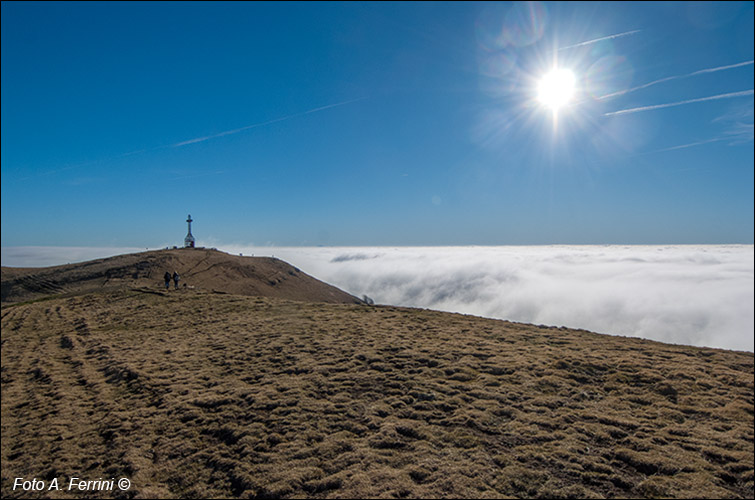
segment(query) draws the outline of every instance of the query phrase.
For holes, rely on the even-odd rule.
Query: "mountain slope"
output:
[[[76,294],[133,287],[164,288],[163,276],[165,272],[178,272],[181,278],[178,285],[235,294],[272,297],[295,300],[337,303],[360,303],[361,301],[337,288],[317,280],[285,262],[275,258],[234,256],[217,250],[184,248],[129,254],[86,262],[45,268],[2,268],[2,287],[1,298],[3,303],[13,303],[31,300],[54,294]]]
[[[19,497],[11,488],[14,477],[37,478],[129,478],[135,498],[178,497],[550,497],[652,497],[753,498],[753,354],[675,345],[408,308],[303,302],[215,293],[200,288],[166,292],[153,287],[108,291],[2,307],[2,496]],[[116,492],[26,492],[25,497],[126,497]]]

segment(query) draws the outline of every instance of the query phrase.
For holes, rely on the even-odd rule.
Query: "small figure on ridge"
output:
[[[179,273],[178,275],[177,271],[174,271],[173,275],[173,279],[175,284],[175,289],[177,289],[179,288],[178,284],[180,279]]]

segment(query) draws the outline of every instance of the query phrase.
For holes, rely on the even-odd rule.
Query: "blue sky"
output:
[[[62,3],[2,2],[2,246],[48,245],[156,247],[183,242],[186,214],[192,213],[198,245],[425,245],[753,243],[753,6],[752,2],[500,3]],[[556,114],[537,100],[538,81],[555,66],[571,70],[576,82],[573,98]]]

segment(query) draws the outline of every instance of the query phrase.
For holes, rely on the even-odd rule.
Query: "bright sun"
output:
[[[538,100],[544,105],[551,108],[555,113],[560,108],[569,102],[574,93],[576,79],[571,70],[562,68],[552,70],[541,79],[538,85]]]

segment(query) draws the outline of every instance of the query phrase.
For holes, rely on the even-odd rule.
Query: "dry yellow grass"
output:
[[[34,496],[10,490],[15,477],[129,477],[135,497],[472,497],[479,498],[524,497],[570,498],[651,497],[753,498],[753,354],[675,345],[408,308],[300,302],[189,290],[166,293],[155,288],[108,291],[2,307],[2,496]],[[94,495],[52,491],[48,496],[64,498]]]
[[[336,303],[360,303],[360,300],[335,287],[319,281],[286,262],[271,257],[255,257],[231,255],[217,250],[200,248],[183,248],[127,254],[80,263],[43,268],[16,268],[2,267],[2,284],[0,300],[4,304],[17,303],[55,295],[73,296],[96,291],[117,290],[132,287],[162,288],[164,272],[179,272],[181,286],[232,294],[274,297],[291,300]]]

